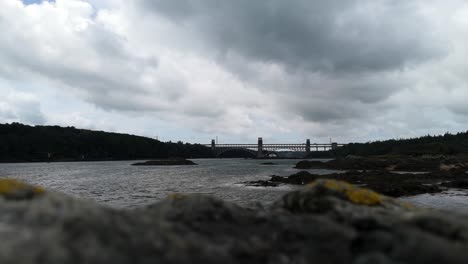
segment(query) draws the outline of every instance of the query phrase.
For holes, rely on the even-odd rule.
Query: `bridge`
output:
[[[237,150],[242,150],[250,153],[254,155],[259,158],[268,156],[268,154],[277,152],[282,150],[286,150],[298,152],[304,152],[306,156],[313,151],[327,151],[335,149],[344,146],[344,144],[332,143],[320,143],[322,144],[314,143],[311,144],[310,139],[307,139],[305,143],[293,144],[264,144],[261,136],[258,140],[257,144],[216,144],[216,142],[213,138],[210,144],[203,145],[211,148],[217,158],[222,154],[228,151]]]

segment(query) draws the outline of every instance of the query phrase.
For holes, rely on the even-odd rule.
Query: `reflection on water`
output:
[[[0,164],[0,177],[7,177],[20,179],[30,183],[40,185],[50,190],[54,190],[80,197],[93,200],[112,207],[129,208],[146,205],[165,198],[169,194],[175,192],[209,194],[227,200],[243,204],[258,202],[269,204],[277,199],[285,193],[300,187],[288,185],[282,185],[278,187],[248,187],[238,183],[245,181],[269,179],[271,175],[287,176],[297,172],[293,167],[298,160],[273,160],[279,165],[261,165],[266,160],[218,159],[193,160],[200,165],[194,166],[129,166],[135,161],[100,162]],[[402,199],[421,206],[432,207],[468,212],[468,197],[466,191],[452,191],[439,194],[426,194]],[[308,170],[312,173],[323,174],[334,172],[325,170]]]

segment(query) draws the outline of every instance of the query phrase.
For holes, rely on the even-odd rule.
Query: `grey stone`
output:
[[[279,263],[468,263],[468,222],[466,218],[439,212],[414,208],[387,197],[370,194],[378,203],[370,203],[366,196],[355,198],[349,194],[360,194],[361,189],[351,189],[329,188],[330,184],[320,180],[314,185],[288,194],[269,208],[259,206],[243,207],[208,196],[198,195],[174,195],[147,207],[130,210],[117,210],[101,206],[89,201],[76,199],[60,193],[48,192],[11,199],[0,191],[0,264],[58,263]]]

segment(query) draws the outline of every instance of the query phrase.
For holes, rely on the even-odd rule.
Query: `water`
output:
[[[414,196],[400,198],[403,200],[420,207],[431,208],[435,208],[443,210],[455,212],[466,215],[468,214],[468,191],[460,189],[450,189],[441,193],[427,194],[422,194]]]
[[[213,195],[222,199],[236,202],[240,204],[248,204],[254,202],[269,204],[278,199],[284,194],[300,187],[289,185],[282,185],[278,187],[247,187],[239,182],[269,179],[271,175],[287,176],[297,172],[293,167],[299,160],[273,160],[280,165],[261,165],[265,160],[220,159],[193,160],[200,165],[194,166],[130,166],[136,161],[91,162],[45,163],[0,164],[0,177],[14,178],[45,187],[46,189],[58,191],[81,198],[93,200],[101,204],[118,208],[134,208],[157,202],[172,193],[196,193]],[[430,207],[455,211],[468,214],[468,192],[464,190],[450,190],[439,194],[425,194],[401,198],[417,206]],[[327,170],[308,170],[312,173],[323,174],[334,172]]]
[[[292,168],[298,160],[274,160],[280,165],[260,165],[267,160],[220,159],[192,160],[200,165],[194,166],[130,166],[136,161],[92,162],[46,163],[0,164],[0,177],[15,178],[53,190],[83,198],[90,199],[102,204],[119,208],[132,208],[146,205],[162,199],[172,193],[197,193],[214,195],[225,200],[234,201],[241,204],[246,204],[257,201],[266,204],[272,203],[285,193],[298,187],[286,185],[278,187],[248,187],[239,183],[244,181],[261,180],[269,179],[271,175],[287,176],[298,171]],[[326,170],[314,170],[315,173],[326,173]]]

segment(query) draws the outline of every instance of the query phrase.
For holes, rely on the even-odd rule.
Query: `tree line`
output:
[[[409,155],[413,156],[430,155],[451,155],[468,154],[468,131],[455,134],[445,133],[447,134],[433,136],[429,135],[416,138],[404,139],[396,139],[364,143],[352,143],[333,151],[336,156],[356,155],[361,156],[390,155]]]
[[[72,127],[46,126],[30,126],[17,123],[0,124],[0,162],[7,162],[61,161],[71,161],[124,160],[170,158],[208,158],[213,156],[212,152],[210,148],[197,144],[191,144],[180,142],[163,142],[153,139],[145,137],[125,134],[79,129]]]

